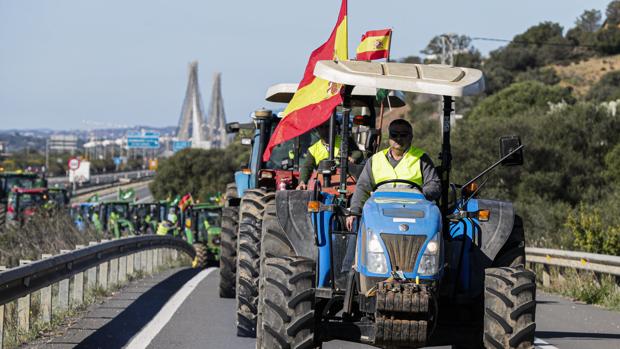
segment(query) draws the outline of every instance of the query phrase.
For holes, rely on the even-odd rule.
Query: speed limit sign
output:
[[[69,169],[73,170],[77,170],[79,168],[80,164],[80,162],[78,158],[70,158],[68,162]]]

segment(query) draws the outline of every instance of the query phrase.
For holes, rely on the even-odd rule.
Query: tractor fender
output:
[[[315,259],[317,255],[317,247],[315,244],[314,227],[312,223],[311,215],[308,212],[308,202],[311,200],[313,192],[309,191],[294,190],[288,191],[286,190],[276,191],[275,199],[276,203],[276,212],[277,218],[297,256],[301,256],[309,258]]]
[[[482,199],[478,199],[478,207],[480,210],[487,209],[490,211],[489,221],[479,223],[482,232],[481,247],[481,251],[488,260],[488,266],[494,260],[500,250],[508,240],[513,228],[515,217],[514,205],[510,202],[494,200]]]

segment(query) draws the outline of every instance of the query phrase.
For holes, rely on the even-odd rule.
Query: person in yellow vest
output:
[[[376,184],[387,180],[396,179],[408,180],[417,184],[421,187],[426,198],[432,201],[436,200],[440,197],[441,191],[440,180],[430,157],[422,150],[411,145],[413,136],[412,127],[410,123],[403,119],[398,119],[391,122],[389,126],[389,148],[378,152],[367,161],[361,174],[356,184],[356,189],[351,199],[350,212],[357,214],[361,214],[363,206],[370,195],[371,190]],[[355,216],[348,216],[346,222],[347,229],[352,230]]]
[[[297,187],[298,190],[306,190],[308,182],[311,177],[314,170],[318,168],[319,162],[328,158],[330,150],[329,139],[329,120],[315,128],[315,129],[318,134],[320,139],[308,148],[308,153],[306,158],[300,169],[299,185]],[[355,143],[351,140],[349,140],[349,161],[353,163],[359,163],[363,158],[362,154]],[[338,161],[339,159],[342,140],[341,136],[337,134],[335,141],[335,147],[334,152],[335,160]]]

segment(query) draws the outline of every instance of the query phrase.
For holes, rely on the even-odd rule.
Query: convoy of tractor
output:
[[[451,161],[450,122],[455,98],[478,94],[484,90],[484,79],[480,70],[436,65],[337,61],[319,61],[313,71],[316,76],[343,87],[343,102],[330,117],[329,145],[338,139],[353,139],[366,160],[379,151],[383,113],[382,104],[403,105],[401,92],[377,98],[381,89],[439,96],[443,102],[440,164],[436,169],[441,181],[441,197],[436,201],[428,201],[418,183],[397,176],[377,181],[360,213],[350,211],[351,200],[362,165],[350,163],[348,146],[330,147],[328,157],[320,162],[306,190],[297,190],[300,163],[315,136],[308,133],[280,145],[266,163],[261,157],[279,118],[271,110],[256,110],[249,124],[229,123],[229,132],[251,129],[254,136],[241,142],[251,147],[248,167],[234,174],[235,182],[228,185],[221,216],[220,297],[236,298],[236,323],[238,336],[257,336],[257,348],[319,348],[323,342],[337,339],[363,343],[385,348],[411,348],[440,345],[464,348],[529,348],[534,344],[536,276],[525,268],[525,239],[521,220],[510,202],[479,198],[479,184],[496,166],[522,165],[522,146],[518,136],[500,137],[500,159],[464,185],[450,182]],[[287,103],[296,89],[295,85],[280,84],[269,89],[267,100]],[[345,222],[351,216],[356,217],[353,229],[347,229]]]
[[[229,134],[245,130],[241,143],[249,147],[249,163],[234,174],[234,182],[227,185],[222,200],[205,203],[194,202],[190,194],[178,200],[138,203],[125,194],[116,201],[73,203],[68,211],[78,229],[93,228],[114,238],[146,234],[174,235],[195,246],[194,267],[202,268],[219,265],[219,297],[235,299],[237,335],[257,338],[257,348],[320,348],[323,342],[339,339],[386,348],[410,348],[445,345],[461,348],[532,348],[535,329],[536,289],[535,274],[525,268],[525,239],[522,223],[511,202],[480,198],[486,176],[498,166],[514,166],[523,164],[523,147],[518,136],[500,137],[499,160],[464,184],[451,183],[451,122],[455,98],[480,94],[485,88],[481,70],[448,66],[385,62],[322,60],[316,63],[313,75],[341,88],[342,102],[330,115],[328,144],[341,144],[327,147],[325,157],[320,159],[307,185],[300,186],[300,168],[310,148],[320,137],[311,130],[276,146],[267,162],[262,157],[281,119],[279,113],[264,109],[253,111],[250,122],[227,124]],[[372,161],[374,183],[360,212],[351,210],[351,202],[364,164],[384,149],[380,149],[385,105],[396,107],[405,105],[403,92],[436,96],[442,100],[441,149],[436,170],[440,178],[441,194],[438,200],[428,200],[420,184],[385,162],[391,172],[384,176],[376,174],[382,170]],[[50,188],[34,174],[0,172],[0,221],[24,225],[36,210],[70,206],[67,190]],[[288,104],[297,90],[297,84],[278,84],[267,89],[266,101]],[[353,145],[362,161],[352,162]]]

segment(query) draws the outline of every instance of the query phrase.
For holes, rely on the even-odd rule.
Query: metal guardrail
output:
[[[181,239],[169,236],[148,235],[124,238],[101,243],[58,255],[0,272],[0,306],[60,281],[105,262],[142,251],[160,248],[169,248],[181,251],[194,258],[195,254],[193,247]]]
[[[562,267],[580,270],[584,270],[599,273],[620,276],[620,256],[616,256],[588,253],[584,252],[570,251],[542,248],[526,248],[526,259],[528,263],[540,264],[550,266]]]

